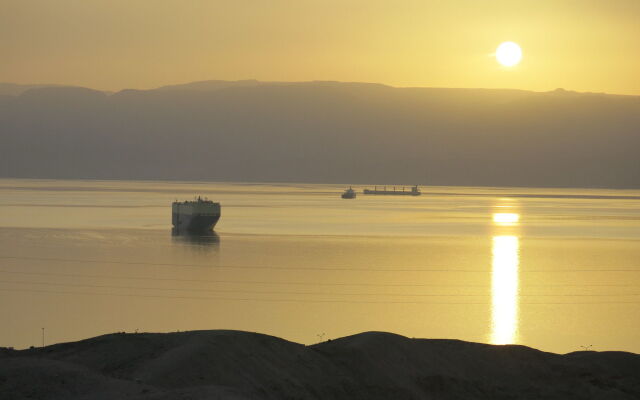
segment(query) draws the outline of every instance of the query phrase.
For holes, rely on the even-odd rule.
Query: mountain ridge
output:
[[[17,96],[0,96],[0,176],[21,178],[120,179],[336,183],[387,182],[426,185],[640,188],[640,164],[633,149],[640,147],[640,97],[562,91],[534,92],[506,89],[396,88],[377,84],[332,82],[266,83],[247,81],[229,85],[215,81],[204,84],[209,90],[176,89],[126,90],[111,94],[84,88],[32,88]]]
[[[615,96],[640,98],[640,95],[621,94],[604,92],[594,92],[588,91],[582,92],[560,88],[544,91],[536,91],[524,89],[472,87],[473,88],[457,87],[407,86],[396,86],[387,84],[371,82],[340,81],[328,80],[296,81],[262,81],[255,79],[242,79],[240,80],[206,80],[164,85],[148,89],[126,88],[118,90],[102,90],[80,85],[60,84],[21,84],[6,82],[0,82],[0,95],[9,95],[18,96],[28,90],[44,88],[83,88],[101,92],[111,95],[128,91],[142,92],[161,91],[215,91],[223,88],[236,87],[277,86],[309,85],[320,84],[355,85],[366,85],[377,86],[395,89],[428,90],[437,91],[441,90],[460,91],[491,91],[522,92],[538,94],[547,93],[559,93],[575,95]]]

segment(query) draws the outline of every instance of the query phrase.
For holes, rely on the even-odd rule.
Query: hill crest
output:
[[[4,351],[0,357],[0,397],[10,395],[15,399],[34,397],[45,399],[105,398],[127,396],[138,399],[167,399],[187,396],[191,398],[270,399],[290,398],[307,399],[384,399],[391,398],[504,399],[517,397],[523,399],[609,398],[632,399],[640,395],[640,355],[617,352],[579,352],[562,355],[542,352],[525,346],[498,346],[454,340],[414,339],[383,332],[368,332],[306,346],[263,334],[226,330],[169,333],[109,334],[85,340],[20,351]]]

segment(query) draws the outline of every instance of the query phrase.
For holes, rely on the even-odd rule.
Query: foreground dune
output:
[[[579,352],[562,355],[547,353],[523,346],[497,346],[452,340],[412,339],[388,333],[367,332],[310,346],[306,346],[267,335],[237,331],[216,330],[170,333],[110,334],[76,342],[19,351],[0,349],[0,399],[369,399],[640,399],[640,355],[620,352]]]

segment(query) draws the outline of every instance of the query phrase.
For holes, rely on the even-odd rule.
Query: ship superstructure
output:
[[[416,196],[421,195],[421,191],[419,190],[417,184],[409,190],[405,190],[405,187],[402,187],[402,190],[396,190],[396,187],[393,187],[393,190],[387,190],[386,186],[382,189],[378,189],[377,185],[374,189],[364,189],[363,193],[369,195],[407,195]]]
[[[173,226],[176,231],[193,232],[211,232],[221,216],[221,205],[205,198],[199,197],[193,201],[173,202],[172,207],[172,222]]]

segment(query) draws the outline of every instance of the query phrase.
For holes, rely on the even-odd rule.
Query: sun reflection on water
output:
[[[493,221],[496,225],[501,226],[515,226],[519,221],[519,214],[515,213],[493,213]]]
[[[492,311],[491,344],[508,344],[517,342],[519,306],[518,302],[519,286],[519,254],[520,248],[519,237],[513,234],[511,227],[517,226],[521,216],[516,213],[493,213],[493,223],[498,227],[505,227],[500,230],[507,230],[509,234],[505,234],[493,236],[492,245]]]
[[[518,319],[518,303],[519,279],[518,275],[519,263],[519,238],[515,236],[494,236],[492,248],[492,322],[491,343],[496,344],[507,344],[516,342]]]

